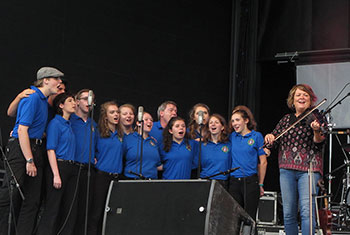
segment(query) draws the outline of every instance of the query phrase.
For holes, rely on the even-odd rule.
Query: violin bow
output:
[[[292,124],[278,135],[275,137],[275,141],[277,140],[291,129],[297,124],[307,117],[309,115],[315,110],[325,103],[327,100],[325,97],[319,104],[310,110],[300,118]],[[267,146],[268,144],[269,143],[265,143],[262,147],[263,148]]]

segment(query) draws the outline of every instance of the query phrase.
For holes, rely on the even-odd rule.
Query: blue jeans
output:
[[[283,208],[284,223],[285,231],[287,235],[298,235],[298,203],[299,205],[301,221],[301,230],[303,235],[309,235],[309,189],[308,174],[309,173],[295,170],[280,169],[280,184],[282,196]],[[312,194],[317,196],[318,188],[316,186],[318,181],[321,177],[320,173],[313,173],[313,179]],[[313,206],[313,214],[312,218],[313,222],[313,235],[315,228],[315,201],[313,196],[312,208]]]

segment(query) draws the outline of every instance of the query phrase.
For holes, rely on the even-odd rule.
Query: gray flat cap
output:
[[[54,77],[55,78],[62,77],[65,75],[62,72],[55,68],[51,67],[43,67],[39,69],[37,73],[37,80],[39,80],[45,78],[50,78]]]

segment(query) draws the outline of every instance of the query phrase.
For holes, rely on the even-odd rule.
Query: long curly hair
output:
[[[109,106],[114,105],[118,107],[117,103],[114,101],[107,101],[100,106],[100,114],[98,124],[99,129],[101,137],[106,138],[110,137],[111,135],[111,131],[109,127],[108,128],[107,111]],[[116,127],[117,133],[120,138],[122,138],[124,134],[120,126],[118,125],[116,125]]]
[[[174,125],[176,121],[181,120],[185,123],[185,120],[182,118],[178,116],[176,117],[172,117],[169,121],[167,125],[164,129],[162,135],[163,133],[163,144],[164,148],[163,148],[165,152],[169,152],[171,148],[173,139],[173,136],[169,131]],[[188,147],[189,145],[187,136],[187,132],[185,135],[185,142]],[[185,130],[186,132],[186,127]]]

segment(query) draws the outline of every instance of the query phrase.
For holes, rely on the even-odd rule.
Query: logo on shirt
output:
[[[156,145],[151,139],[150,143],[152,146],[156,146]]]
[[[224,146],[220,149],[225,153],[227,153],[229,150],[227,146]]]
[[[186,146],[186,149],[189,151],[191,151],[191,147],[188,143]]]
[[[248,143],[248,145],[252,146],[255,142],[253,138],[250,138],[247,143]]]

